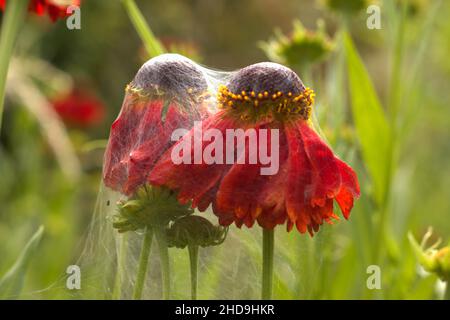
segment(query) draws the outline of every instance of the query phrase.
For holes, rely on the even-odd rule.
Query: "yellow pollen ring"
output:
[[[270,93],[267,91],[260,92],[248,91],[242,91],[238,94],[231,92],[225,85],[221,85],[218,89],[218,93],[217,97],[220,107],[225,109],[228,108],[242,112],[244,114],[252,108],[255,110],[266,110],[263,112],[273,112],[274,114],[287,115],[297,115],[306,120],[310,119],[311,111],[311,106],[314,102],[315,92],[309,88],[305,88],[304,91],[297,95],[295,95],[291,92],[285,93],[281,91],[277,91]],[[266,109],[262,107],[266,105]]]

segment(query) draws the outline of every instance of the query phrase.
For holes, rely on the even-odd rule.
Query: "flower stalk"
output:
[[[274,229],[263,229],[263,260],[262,283],[262,300],[270,300],[272,297],[273,270],[274,246]]]
[[[127,233],[121,235],[118,256],[118,262],[113,292],[112,297],[113,300],[120,300],[122,295],[122,287],[124,280],[126,259],[127,255],[127,251],[128,237]]]
[[[198,278],[197,276],[198,272],[198,253],[199,249],[198,245],[189,245],[188,247],[190,263],[190,267],[191,289],[191,299],[193,300],[197,300],[197,296]]]
[[[191,293],[192,300],[197,300],[198,276],[198,271],[199,247],[208,247],[222,244],[226,237],[228,229],[221,226],[215,226],[207,219],[203,217],[195,215],[188,215],[180,218],[176,220],[166,229],[167,243],[169,247],[174,247],[182,249],[188,247],[190,267]]]
[[[9,1],[6,7],[1,30],[0,39],[0,130],[1,132],[2,117],[4,106],[5,93],[6,89],[6,84],[8,69],[12,54],[14,49],[14,45],[21,26],[24,21],[29,1],[27,0],[17,0],[13,1]]]
[[[144,45],[146,50],[150,57],[154,57],[164,53],[164,49],[153,33],[151,29],[146,22],[141,12],[136,4],[134,0],[123,0],[122,2],[128,14],[133,25],[142,41]]]
[[[146,277],[147,269],[151,247],[153,236],[153,231],[150,227],[146,227],[140,255],[138,268],[136,281],[133,294],[133,300],[140,300],[142,295],[143,290]]]
[[[119,300],[122,296],[122,286],[124,278],[125,272],[125,265],[127,254],[128,235],[125,232],[120,238],[120,243],[118,256],[117,261],[117,267],[116,276],[114,280],[114,287],[112,295],[112,300]]]
[[[163,299],[166,300],[170,299],[170,267],[168,247],[166,233],[163,227],[157,227],[155,230],[155,235],[158,245],[160,257],[160,263],[162,276],[163,288]]]

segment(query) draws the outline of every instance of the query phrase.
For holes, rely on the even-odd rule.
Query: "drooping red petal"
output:
[[[253,145],[249,145],[249,140],[246,141],[245,151],[241,155],[241,161],[246,163],[236,163],[231,168],[224,176],[217,193],[215,209],[221,215],[233,215],[237,225],[244,224],[251,227],[256,219],[259,224],[266,228],[273,228],[276,224],[283,223],[285,219],[284,210],[284,203],[283,184],[286,172],[285,164],[287,157],[287,149],[286,140],[284,135],[277,141],[272,141],[272,128],[264,125],[254,127],[256,140]],[[270,164],[262,164],[258,154],[262,147],[262,143],[266,143],[266,149],[273,162],[275,160],[270,153],[272,143],[274,143],[279,150],[278,163],[278,173],[271,175],[262,175],[261,169],[268,166]],[[256,159],[256,163],[248,163],[251,158]]]
[[[335,197],[340,189],[341,183],[341,177],[336,159],[332,151],[309,124],[305,121],[299,121],[298,126],[302,139],[304,148],[313,169],[312,177],[313,181],[313,192],[311,198],[311,206],[325,206],[326,199]]]
[[[191,200],[193,209],[201,204],[201,209],[206,209],[212,199],[209,191],[216,187],[223,175],[231,166],[224,164],[208,164],[201,160],[201,163],[195,163],[195,148],[194,139],[198,142],[203,141],[202,136],[198,136],[200,130],[204,132],[209,129],[217,129],[224,135],[226,129],[235,127],[233,121],[227,120],[222,120],[220,115],[217,114],[200,123],[202,128],[195,127],[189,131],[186,135],[162,156],[155,166],[150,174],[148,181],[152,184],[160,186],[165,186],[171,189],[178,191],[178,198],[182,203],[186,203]],[[184,146],[189,153],[190,163],[186,163],[174,164],[172,152]],[[202,143],[199,150],[203,153],[209,143]],[[223,144],[223,148],[227,147]]]
[[[351,210],[353,206],[354,198],[358,198],[360,194],[360,190],[358,180],[356,174],[351,167],[344,162],[336,158],[341,176],[342,182],[340,190],[337,196],[336,195],[336,200],[345,218],[348,219]]]
[[[248,158],[255,156],[255,150],[251,151],[250,148],[250,141],[246,139],[245,151],[243,151],[236,164],[232,165],[230,169],[225,175],[218,189],[216,200],[216,207],[219,212],[233,212],[236,219],[235,220],[243,222],[246,217],[250,215],[252,211],[259,212],[258,208],[252,208],[252,204],[258,207],[257,198],[257,193],[264,182],[260,174],[260,164],[248,164]],[[256,133],[254,138],[258,139]],[[257,144],[257,140],[253,143]],[[241,165],[240,161],[244,162]],[[236,143],[232,145],[235,147]]]
[[[295,125],[290,125],[285,128],[289,149],[289,168],[288,179],[286,182],[285,190],[286,194],[286,206],[287,214],[291,222],[296,224],[299,231],[303,233],[307,231],[307,226],[310,224],[311,220],[308,210],[310,206],[310,200],[314,190],[312,178],[312,167],[306,154],[300,132]]]
[[[279,141],[279,171],[274,175],[266,176],[267,181],[264,188],[259,192],[259,202],[263,209],[257,220],[259,225],[264,228],[272,229],[277,225],[285,223],[287,218],[286,209],[286,182],[289,176],[289,163],[288,159],[289,149],[286,135],[284,130],[280,130]]]
[[[189,128],[193,120],[180,112],[178,106],[173,103],[169,105],[165,120],[162,119],[162,113],[165,101],[159,100],[145,102],[128,97],[126,97],[122,111],[118,118],[112,125],[109,144],[105,154],[104,181],[107,186],[128,195],[133,193],[137,187],[146,182],[149,172],[158,159],[174,142],[170,141],[173,130],[180,128]]]
[[[154,108],[149,108],[139,125],[137,131],[139,135],[137,143],[137,147],[132,149],[129,154],[128,169],[128,179],[124,187],[125,194],[130,194],[140,185],[146,182],[147,177],[151,169],[159,158],[174,142],[171,141],[171,134],[176,129],[190,127],[190,119],[185,115],[178,111],[178,107],[174,104],[169,106],[164,123],[161,118],[163,103],[159,103]],[[140,145],[140,141],[143,141]]]
[[[284,224],[287,220],[286,211],[285,209],[284,204],[279,206],[274,206],[273,208],[267,207],[269,208],[264,209],[258,217],[257,221],[260,226],[265,229],[273,229],[275,226]]]
[[[126,194],[130,194],[139,186],[145,183],[148,174],[158,158],[159,158],[165,149],[165,146],[161,146],[161,143],[159,139],[168,138],[166,137],[156,137],[146,141],[136,149],[131,151],[128,158],[122,165],[128,168],[128,179],[124,182],[123,191]]]
[[[353,201],[354,194],[359,193],[356,176],[351,168],[336,157],[330,149],[307,122],[302,121],[292,125],[288,125],[286,129],[289,145],[289,176],[286,191],[286,208],[289,219],[287,225],[288,231],[295,225],[301,233],[308,231],[311,235],[318,230],[324,221],[332,224],[332,219],[339,219],[333,212],[333,199],[336,199],[343,209],[344,217],[348,217]]]
[[[312,237],[314,232],[318,232],[319,228],[325,220],[329,224],[333,224],[333,220],[339,220],[339,217],[334,214],[333,209],[333,199],[327,199],[324,206],[320,207],[314,207],[310,209],[310,214],[312,218],[311,223],[308,227],[308,231]]]
[[[117,191],[121,191],[123,183],[126,181],[128,169],[126,157],[134,146],[138,136],[136,132],[136,129],[139,124],[139,122],[146,110],[146,104],[141,101],[139,102],[133,99],[131,95],[127,94],[125,97],[122,109],[118,117],[111,126],[108,145],[105,152],[104,161],[103,178],[105,185]]]
[[[230,165],[222,164],[194,164],[194,148],[192,140],[195,134],[194,128],[160,158],[149,178],[150,183],[164,186],[177,191],[179,200],[184,203],[192,200],[192,206],[204,210],[212,203],[213,212],[218,216],[220,225],[229,225],[234,223],[240,228],[243,224],[250,228],[256,220],[261,227],[269,229],[286,222],[289,231],[295,225],[301,233],[308,232],[312,235],[319,230],[324,221],[329,223],[338,218],[333,212],[333,200],[336,199],[345,210],[344,216],[348,217],[351,206],[348,201],[353,199],[359,192],[356,176],[350,167],[334,156],[330,148],[326,145],[309,125],[305,123],[276,124],[281,128],[279,143],[279,171],[274,175],[261,175],[261,162],[249,163],[251,156],[261,147],[260,140],[261,129],[268,128],[274,124],[257,124],[252,127],[257,133],[256,150],[247,143],[241,157],[247,162]],[[230,119],[225,119],[221,113],[209,118],[201,124],[203,133],[209,129],[216,129],[222,134],[222,138],[226,137],[226,129],[239,129],[239,124]],[[191,164],[174,164],[170,153],[177,145],[188,140]],[[209,143],[203,143],[201,150],[202,155]],[[270,151],[270,144],[274,142],[270,139],[266,148]],[[225,142],[223,141],[223,151],[226,155]]]

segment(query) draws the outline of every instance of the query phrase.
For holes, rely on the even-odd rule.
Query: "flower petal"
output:
[[[241,155],[241,160],[234,164],[231,168],[224,176],[217,193],[216,203],[215,207],[220,214],[228,213],[233,213],[237,220],[242,221],[248,226],[253,224],[256,219],[260,225],[269,228],[273,228],[275,224],[284,222],[285,218],[284,209],[284,195],[283,188],[287,171],[284,165],[287,159],[287,150],[286,139],[283,133],[281,138],[277,141],[272,141],[272,132],[269,127],[263,124],[254,128],[256,131],[256,141],[254,145],[250,146],[249,142],[246,143],[245,150]],[[258,154],[264,142],[266,142],[266,150],[271,150],[272,143],[276,143],[279,150],[279,154],[276,161],[281,162],[278,166],[278,172],[272,175],[263,175],[261,169],[267,165],[261,163],[260,158]],[[257,159],[256,163],[248,164],[250,158]],[[262,130],[267,130],[267,135],[262,136]],[[269,154],[273,162],[273,156]]]
[[[298,125],[302,138],[305,151],[309,159],[314,172],[313,177],[313,186],[314,190],[311,200],[311,206],[324,206],[326,199],[335,197],[339,191],[341,184],[341,177],[336,159],[330,147],[326,144],[306,121],[300,121]]]
[[[178,106],[174,104],[169,105],[165,121],[163,122],[161,118],[162,109],[165,102],[161,100],[146,102],[132,100],[126,101],[123,110],[116,121],[112,124],[109,144],[105,156],[104,182],[107,186],[128,195],[133,193],[137,187],[141,185],[145,182],[150,171],[158,159],[173,143],[170,139],[173,129],[190,127],[191,120],[185,115],[180,112]]]
[[[340,190],[337,196],[336,195],[336,200],[345,218],[348,219],[351,210],[353,205],[354,198],[358,198],[360,195],[360,190],[358,180],[356,175],[352,168],[344,162],[337,158],[336,158],[341,176],[342,182]]]
[[[193,128],[178,142],[164,154],[154,167],[148,179],[149,183],[161,186],[165,186],[171,189],[179,191],[178,198],[182,203],[186,203],[192,199],[192,207],[194,208],[201,204],[202,209],[206,209],[211,199],[211,195],[207,193],[218,184],[224,173],[228,170],[230,166],[225,164],[208,164],[204,162],[195,164],[194,162],[195,148],[193,140],[200,138],[196,136],[196,128]],[[211,128],[217,129],[223,133],[228,128],[233,128],[233,121],[223,121],[220,116],[213,116],[202,122],[201,128],[203,132]],[[172,150],[183,144],[188,144],[190,153],[190,164],[185,163],[175,164],[172,158]],[[202,155],[205,148],[208,144],[203,143],[201,149]]]
[[[310,205],[310,201],[313,190],[312,177],[312,167],[306,154],[299,130],[296,126],[292,125],[285,128],[289,149],[289,171],[288,178],[285,189],[286,195],[286,208],[288,216],[292,223],[296,223],[298,229],[302,232],[306,232],[306,227],[310,222],[310,217],[308,212],[308,208]]]
[[[145,112],[145,105],[142,103],[134,103],[130,95],[127,95],[124,100],[122,110],[118,117],[113,123],[111,127],[108,145],[105,152],[104,163],[103,178],[106,186],[118,191],[121,191],[122,183],[126,180],[127,168],[123,167],[125,156],[129,154],[131,148],[130,144],[136,140],[136,129],[139,125],[139,121]]]

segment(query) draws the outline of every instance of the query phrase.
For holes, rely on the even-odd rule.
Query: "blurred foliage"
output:
[[[0,297],[3,299],[13,299],[19,297],[21,293],[26,275],[28,266],[29,266],[31,259],[37,250],[40,241],[44,232],[44,228],[41,226],[35,234],[33,235],[20,254],[17,260],[11,268],[6,273],[0,280]]]
[[[231,70],[268,59],[257,43],[269,41],[272,58],[300,70],[300,77],[317,92],[316,116],[322,132],[337,153],[357,170],[363,192],[348,222],[325,227],[313,239],[293,233],[277,232],[274,297],[283,299],[348,298],[425,299],[438,298],[441,293],[435,290],[437,277],[418,272],[416,256],[408,241],[408,230],[420,239],[431,224],[437,236],[448,242],[450,235],[450,201],[447,193],[450,188],[450,92],[448,88],[450,77],[450,20],[450,1],[377,1],[382,7],[382,30],[367,30],[365,22],[365,1],[355,1],[359,13],[345,16],[328,11],[324,2],[335,9],[351,1],[318,1],[234,0],[204,0],[144,1],[136,1],[149,24],[167,50],[179,50],[214,68]],[[148,56],[120,1],[86,1],[82,5],[82,29],[69,31],[62,20],[54,24],[30,16],[22,29],[16,50],[16,57],[24,61],[20,76],[32,82],[49,101],[59,93],[70,91],[72,86],[89,88],[107,107],[105,120],[96,126],[84,128],[64,127],[81,166],[81,176],[77,179],[69,178],[60,167],[40,121],[21,100],[8,95],[0,141],[0,278],[10,270],[30,236],[41,224],[47,229],[25,277],[21,298],[61,298],[69,295],[62,282],[67,266],[76,262],[84,245],[100,182],[104,140],[108,137],[110,125],[120,109],[125,86]],[[252,236],[255,231],[232,229],[223,246],[209,248],[203,254],[204,263],[199,271],[199,298],[255,298],[253,286],[235,286],[241,276],[254,271],[261,258],[260,248]],[[307,35],[299,23],[292,32],[292,22],[298,20],[309,30],[314,29],[318,19],[323,19],[328,27],[318,32],[333,40],[334,50],[328,54],[328,42],[315,43],[314,56],[320,56],[303,75],[300,59],[307,53],[297,41]],[[174,269],[180,270],[175,277],[175,298],[188,298],[181,284],[187,276],[187,256],[171,248]],[[371,291],[366,288],[367,266],[380,263],[382,274],[382,290]],[[26,62],[43,60],[57,72],[40,71],[36,64]],[[246,254],[232,260],[227,251],[240,247]],[[275,29],[280,31],[277,39],[269,40]],[[206,265],[211,260],[224,262]],[[39,73],[50,77],[43,80]],[[292,38],[283,36],[292,33]]]

